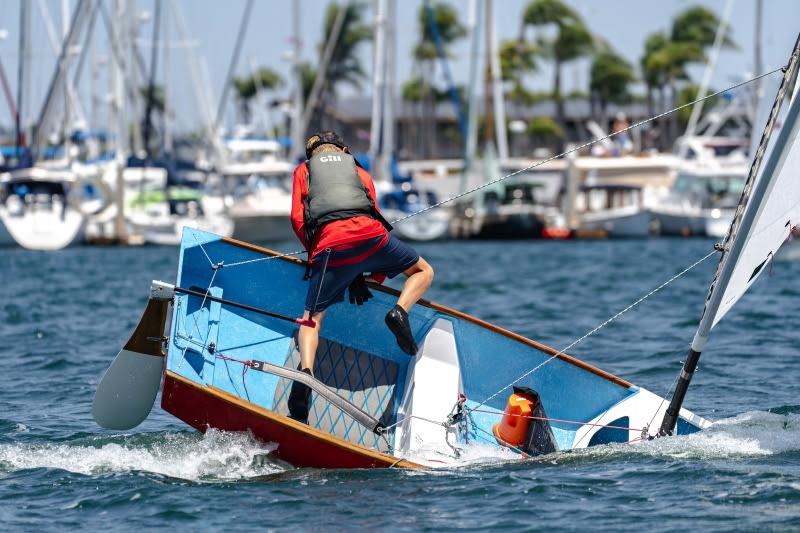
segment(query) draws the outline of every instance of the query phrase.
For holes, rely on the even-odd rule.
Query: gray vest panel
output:
[[[314,155],[308,162],[308,195],[305,209],[306,223],[311,231],[315,231],[320,225],[330,221],[362,215],[372,215],[374,211],[372,202],[358,174],[354,158],[351,154],[336,152],[324,152]]]

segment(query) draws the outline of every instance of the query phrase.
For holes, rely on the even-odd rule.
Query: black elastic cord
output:
[[[327,268],[329,259],[331,252],[331,248],[325,248],[325,258],[322,269],[321,274],[320,280],[314,304],[311,311],[310,317],[313,321],[313,317],[316,312],[316,310],[321,293],[322,285],[324,282],[324,278]]]

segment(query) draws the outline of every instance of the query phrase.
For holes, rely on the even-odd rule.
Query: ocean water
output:
[[[487,459],[482,450],[470,450],[457,468],[426,471],[330,471],[293,468],[270,459],[271,445],[241,434],[197,433],[156,406],[148,420],[135,430],[121,433],[101,430],[91,421],[90,406],[96,383],[139,319],[151,278],[174,281],[178,254],[171,248],[75,248],[53,254],[0,249],[0,523],[5,530],[188,528],[205,530],[292,529],[497,529],[800,530],[800,262],[777,262],[715,330],[688,395],[687,407],[718,422],[704,433],[629,445],[610,445],[522,462],[497,453]],[[431,298],[561,349],[711,250],[712,240],[659,239],[650,241],[584,242],[455,242],[417,246],[437,270]],[[669,390],[691,340],[715,263],[714,257],[570,350],[573,354],[662,395]],[[276,249],[293,250],[297,245],[282,242]]]

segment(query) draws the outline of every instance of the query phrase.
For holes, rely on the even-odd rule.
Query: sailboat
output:
[[[397,291],[372,284],[376,297],[362,306],[334,306],[328,310],[313,377],[297,371],[296,326],[310,324],[299,317],[305,292],[303,261],[256,246],[196,230],[185,229],[181,246],[178,274],[175,284],[153,281],[145,313],[129,340],[100,381],[91,410],[100,426],[125,431],[145,420],[160,388],[162,408],[199,430],[249,431],[259,439],[277,444],[274,456],[297,466],[344,468],[426,468],[456,463],[463,449],[500,450],[519,458],[612,443],[633,443],[663,436],[688,434],[708,428],[712,423],[682,406],[701,353],[712,329],[762,273],[800,216],[800,101],[792,99],[777,138],[769,145],[772,131],[797,71],[800,43],[799,36],[749,172],[748,179],[727,238],[705,257],[721,256],[689,354],[669,400],[567,354],[567,350],[596,329],[561,351],[442,305],[424,300],[410,311],[410,322],[421,351],[412,359],[402,352],[380,319],[395,302]],[[315,392],[308,426],[287,417],[287,396],[293,380],[307,384]]]
[[[234,223],[233,237],[250,242],[278,241],[295,238],[288,218],[291,210],[291,177],[294,165],[279,155],[284,148],[276,141],[267,139],[234,138],[224,141],[230,156],[219,169],[218,189],[222,191],[226,208],[226,213]]]
[[[73,173],[63,170],[53,170],[35,166],[13,170],[0,176],[0,228],[0,233],[11,237],[15,243],[27,249],[36,250],[58,250],[78,242],[82,239],[86,216],[78,209],[80,188],[77,178]],[[0,241],[11,245],[11,240],[0,237]]]

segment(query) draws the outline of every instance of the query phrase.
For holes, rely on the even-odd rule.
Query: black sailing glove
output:
[[[363,274],[359,274],[351,283],[349,287],[349,302],[352,304],[362,305],[374,296],[373,295],[368,288]]]

